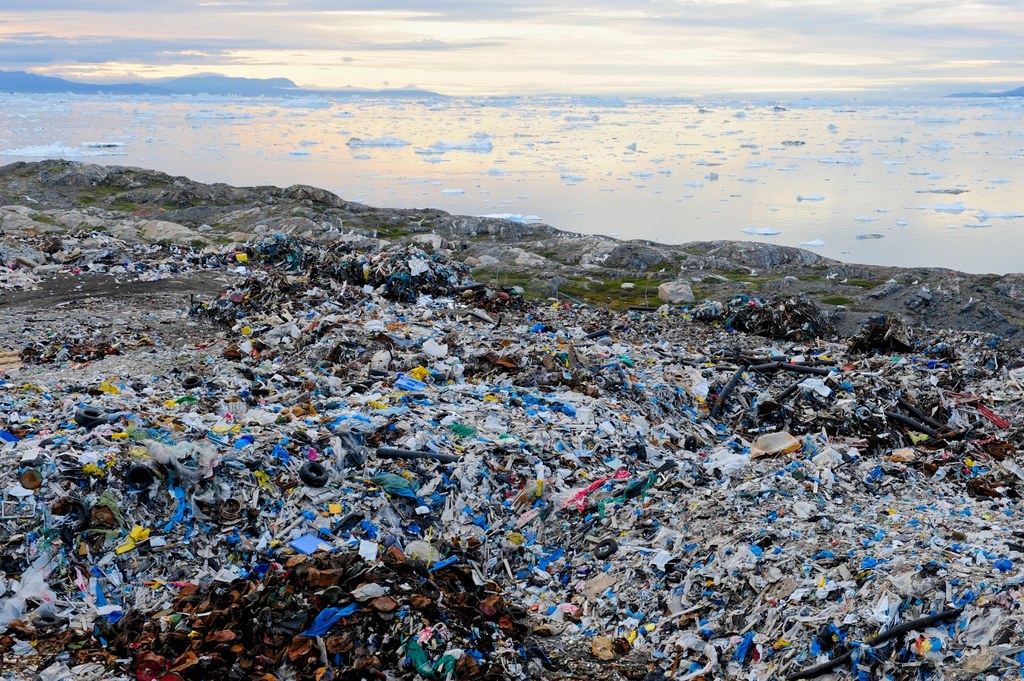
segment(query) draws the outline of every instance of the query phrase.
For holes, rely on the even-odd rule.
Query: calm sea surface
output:
[[[153,168],[203,181],[240,185],[305,183],[327,188],[348,199],[385,207],[436,207],[458,214],[505,215],[518,220],[539,220],[565,230],[675,243],[709,239],[748,239],[804,247],[840,260],[876,264],[942,266],[976,272],[1024,271],[1024,99],[867,102],[798,99],[774,102],[709,100],[681,101],[548,98],[409,100],[239,99],[214,97],[138,98],[0,94],[0,163],[56,157]]]

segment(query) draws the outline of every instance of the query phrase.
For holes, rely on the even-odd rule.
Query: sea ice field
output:
[[[546,97],[408,99],[245,99],[218,97],[130,97],[0,94],[0,163],[59,158],[152,168],[202,181],[246,185],[310,184],[330,189],[348,200],[386,207],[434,207],[455,213],[544,222],[564,230],[670,243],[715,239],[746,239],[803,247],[843,261],[908,266],[941,266],[973,272],[1024,272],[1024,98],[861,101],[844,99],[749,100]]]

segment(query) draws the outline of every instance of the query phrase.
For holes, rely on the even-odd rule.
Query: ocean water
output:
[[[435,207],[458,214],[507,216],[517,220],[545,222],[564,230],[674,243],[712,239],[745,239],[804,247],[843,261],[908,266],[943,266],[973,272],[1024,272],[1024,99],[889,101],[755,101],[547,98],[465,98],[434,100],[237,99],[218,97],[126,97],[0,94],[0,163],[58,157],[99,163],[149,167],[203,181],[240,185],[304,183],[327,188],[347,199],[384,207]]]

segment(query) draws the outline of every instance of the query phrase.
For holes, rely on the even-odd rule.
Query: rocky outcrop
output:
[[[764,269],[793,265],[807,266],[832,261],[807,250],[791,247],[759,242],[715,241],[713,242],[698,242],[688,245],[692,247],[703,247],[708,249],[706,255],[709,259],[737,263],[747,267]]]

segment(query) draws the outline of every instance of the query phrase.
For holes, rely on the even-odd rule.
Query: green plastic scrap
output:
[[[462,437],[466,437],[475,435],[478,432],[473,428],[464,424],[458,423],[452,423],[447,427],[456,435]]]
[[[367,479],[371,482],[383,488],[386,493],[401,496],[415,496],[415,488],[413,482],[400,475],[392,473],[383,473]]]
[[[433,665],[429,661],[426,653],[420,644],[410,637],[404,644],[405,654],[416,670],[422,677],[430,679],[455,679],[455,667],[457,660],[454,656],[446,654]]]

